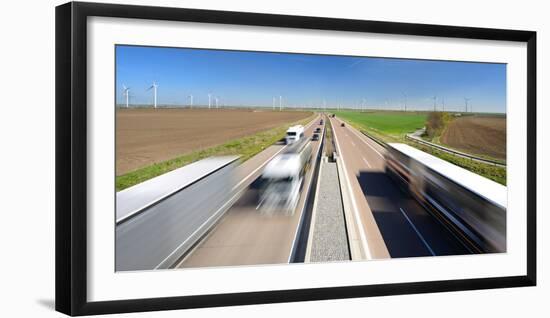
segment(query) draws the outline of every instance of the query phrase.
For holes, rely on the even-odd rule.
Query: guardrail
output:
[[[255,179],[251,175],[242,180],[237,180],[234,171],[238,163],[236,155],[214,169],[202,169],[194,168],[191,174],[181,171],[173,171],[117,193],[117,210],[115,232],[115,265],[116,271],[126,271],[160,269],[170,268],[195,246],[218,221]],[[314,119],[307,127],[311,126],[318,119]]]
[[[506,167],[506,164],[498,161],[487,159],[465,153],[423,140],[407,134],[405,138],[412,141],[432,148],[436,148],[438,150],[452,155],[457,156],[487,164],[490,164],[495,166]],[[372,135],[368,133],[363,130],[358,129],[361,133],[372,140],[377,143],[381,146],[385,148],[387,147],[387,143]]]
[[[405,138],[414,142],[430,147],[435,148],[439,150],[450,154],[468,159],[479,162],[493,165],[502,167],[506,167],[506,164],[504,163],[493,160],[483,158],[472,155],[455,150],[433,143],[429,142],[407,134]]]
[[[361,133],[372,140],[377,143],[384,148],[387,148],[387,143],[372,135],[362,130],[359,130]]]

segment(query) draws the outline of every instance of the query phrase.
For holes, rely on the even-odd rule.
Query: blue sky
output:
[[[407,109],[432,110],[435,96],[438,109],[460,110],[464,110],[465,98],[469,98],[474,111],[504,113],[506,108],[506,64],[456,62],[402,59],[275,53],[172,48],[127,46],[118,45],[116,49],[116,93],[117,103],[124,103],[122,84],[130,88],[130,104],[153,104],[152,92],[146,90],[154,80],[158,85],[158,104],[188,105],[190,93],[194,96],[194,105],[208,105],[208,93],[218,97],[220,104],[247,106],[272,106],[273,98],[282,95],[284,106],[334,106],[357,107],[365,101],[366,108],[403,109],[406,99]]]

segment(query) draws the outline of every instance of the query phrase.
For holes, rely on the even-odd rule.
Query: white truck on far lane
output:
[[[295,125],[297,126],[292,126],[288,128],[285,138],[286,144],[291,144],[299,140],[304,137],[304,127],[301,125]]]

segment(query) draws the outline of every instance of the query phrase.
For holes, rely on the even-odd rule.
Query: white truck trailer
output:
[[[262,174],[262,184],[260,188],[259,205],[263,211],[271,212],[275,210],[281,210],[288,214],[293,214],[299,199],[304,176],[311,159],[312,149],[311,142],[305,138],[301,138],[298,142],[295,142],[285,150],[282,154],[278,155],[267,164]]]
[[[405,144],[391,143],[387,146],[386,161],[386,171],[390,176],[406,185],[410,193],[463,240],[474,253],[493,253],[506,252],[506,227],[507,187],[443,160]]]

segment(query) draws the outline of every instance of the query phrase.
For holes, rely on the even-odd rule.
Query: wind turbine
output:
[[[437,97],[435,94],[432,98],[434,101],[434,105],[433,103],[434,107],[434,110],[432,111],[436,112],[436,107]]]
[[[279,109],[281,112],[282,108],[282,97],[280,94],[279,99]]]
[[[468,112],[468,104],[471,99],[472,98],[468,98],[464,97],[465,105],[465,112]]]
[[[407,109],[407,94],[404,92],[402,92],[402,94],[404,97],[404,110],[406,113]]]
[[[275,107],[276,99],[274,96],[273,99],[272,109],[275,110]]]
[[[190,98],[190,108],[194,107],[193,106],[193,95],[191,94],[187,96],[189,97],[187,98]]]
[[[129,94],[130,88],[126,87],[123,83],[123,96],[125,97],[126,101],[126,108],[129,108]]]
[[[154,106],[155,110],[157,107],[157,90],[158,84],[157,86],[156,82],[153,82],[151,86],[147,89],[147,91],[153,89]]]

